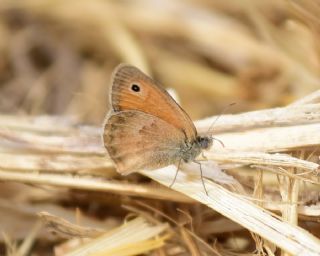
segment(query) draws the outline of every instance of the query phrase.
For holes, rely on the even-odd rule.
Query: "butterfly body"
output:
[[[198,136],[196,129],[190,118],[185,112],[163,88],[150,78],[134,67],[129,65],[121,64],[115,69],[112,80],[111,101],[112,109],[106,119],[103,136],[104,144],[110,157],[115,163],[118,171],[122,174],[127,174],[141,170],[150,170],[159,168],[174,164],[178,164],[182,161],[187,162],[194,161],[203,149],[208,149],[212,143],[212,138],[204,136]]]

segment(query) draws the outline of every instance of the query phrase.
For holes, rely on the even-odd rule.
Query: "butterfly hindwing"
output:
[[[138,111],[123,111],[111,114],[106,121],[103,137],[106,148],[110,157],[114,161],[117,166],[117,170],[122,174],[126,174],[145,169],[154,169],[177,163],[181,158],[180,151],[183,146],[185,137],[183,133],[170,124],[157,117]]]

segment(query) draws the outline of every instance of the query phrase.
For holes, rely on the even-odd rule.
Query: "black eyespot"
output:
[[[140,91],[140,87],[136,84],[132,84],[131,89],[135,92],[139,92]]]

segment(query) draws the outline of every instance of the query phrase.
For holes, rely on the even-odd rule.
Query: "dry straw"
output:
[[[7,247],[7,255],[26,255],[55,249],[55,255],[84,255],[131,255],[141,253],[163,255],[237,255],[251,251],[250,255],[320,255],[319,240],[319,190],[320,99],[319,84],[319,5],[312,0],[296,1],[211,1],[170,1],[38,0],[15,1],[1,0],[0,5],[0,111],[9,115],[0,115],[0,225],[5,233],[2,241]],[[107,156],[101,142],[101,121],[106,111],[107,82],[111,70],[120,62],[132,63],[168,86],[175,85],[184,107],[192,117],[198,117],[217,112],[231,102],[238,102],[229,112],[244,112],[236,115],[222,115],[209,132],[224,143],[224,147],[216,140],[210,152],[205,152],[201,159],[209,196],[205,194],[199,175],[199,165],[184,165],[173,187],[168,187],[177,168],[172,166],[159,170],[142,172],[151,179],[138,174],[120,178]],[[216,116],[195,122],[200,133],[207,133]],[[49,236],[48,231],[38,227],[39,211],[42,219],[59,234],[55,237]],[[126,221],[126,215],[133,212],[137,218]],[[59,116],[44,116],[47,112]],[[96,126],[83,126],[92,122]],[[73,119],[66,116],[75,115]]]
[[[121,195],[136,196],[181,202],[190,202],[194,200],[204,204],[271,242],[286,251],[294,255],[319,255],[320,249],[320,244],[318,239],[291,221],[299,215],[297,202],[291,197],[294,190],[282,191],[285,200],[278,205],[279,209],[287,212],[288,219],[284,220],[265,209],[268,205],[250,198],[243,190],[235,185],[234,179],[222,183],[218,168],[210,169],[210,165],[206,166],[206,161],[214,160],[222,166],[229,164],[229,168],[252,165],[267,169],[272,168],[298,186],[302,178],[306,182],[318,184],[318,174],[319,164],[287,154],[284,151],[311,152],[316,145],[320,143],[314,131],[318,124],[320,116],[320,104],[310,104],[305,100],[301,100],[304,104],[300,113],[300,120],[290,113],[297,111],[296,104],[285,108],[264,110],[231,116],[221,116],[220,121],[224,126],[227,132],[220,126],[213,136],[224,141],[224,147],[217,143],[213,147],[210,152],[205,152],[203,165],[205,174],[215,180],[204,179],[210,196],[206,195],[198,173],[198,166],[192,168],[193,173],[187,172],[180,172],[172,189],[184,194],[174,193],[172,190],[148,185],[117,182],[87,175],[92,171],[97,172],[100,168],[110,178],[113,172],[111,165],[104,152],[100,138],[101,129],[92,127],[77,127],[67,124],[57,125],[56,130],[41,128],[37,125],[44,117],[21,118],[3,115],[0,119],[3,124],[0,131],[2,137],[1,144],[2,151],[0,158],[7,159],[1,162],[0,179],[4,181],[16,181],[25,183],[47,185],[87,190],[111,192]],[[162,169],[142,172],[143,174],[166,186],[171,184],[176,169],[173,165]],[[73,176],[68,176],[66,172],[73,172],[78,169],[86,169],[85,175]],[[197,122],[204,129],[211,124],[211,119]],[[46,117],[46,123],[56,122],[54,118]],[[99,243],[105,239],[100,237],[98,241],[93,239],[92,244]],[[218,172],[217,176],[212,178],[212,172]],[[262,123],[266,118],[268,112],[269,120]],[[284,115],[288,118],[280,123]],[[293,133],[299,138],[291,138]],[[225,187],[233,188],[233,193]],[[281,150],[283,153],[273,153]],[[58,156],[52,154],[59,152]],[[320,210],[314,209],[319,214]],[[292,116],[292,121],[288,116]],[[273,115],[269,113],[278,113]],[[29,154],[33,152],[38,154]]]

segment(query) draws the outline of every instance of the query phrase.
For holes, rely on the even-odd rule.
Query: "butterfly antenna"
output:
[[[226,111],[230,107],[236,104],[237,103],[232,103],[228,105],[220,112],[220,113],[215,119],[211,125],[210,126],[207,132],[209,134],[210,131],[219,119]]]
[[[212,139],[218,141],[221,145],[224,149],[225,147],[225,146],[223,142],[219,139],[212,137]]]

